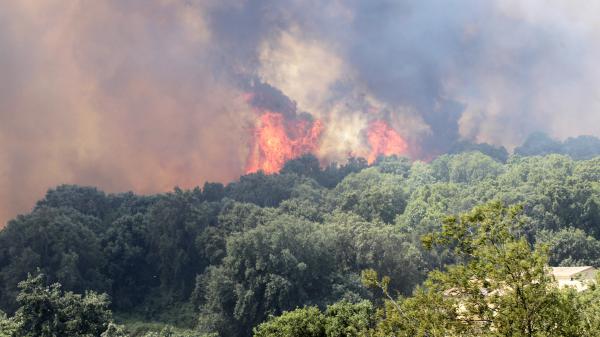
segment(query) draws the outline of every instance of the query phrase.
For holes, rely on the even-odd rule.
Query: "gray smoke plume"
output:
[[[93,184],[109,191],[133,190],[144,193],[164,191],[175,185],[190,187],[207,180],[228,181],[243,173],[257,103],[246,100],[247,93],[271,89],[276,102],[261,101],[261,107],[309,113],[322,120],[325,127],[318,156],[326,160],[343,160],[348,153],[365,153],[364,128],[374,119],[384,119],[410,143],[409,155],[418,158],[439,154],[460,139],[515,147],[532,131],[544,131],[560,139],[581,134],[600,135],[600,68],[595,65],[600,57],[600,3],[565,0],[468,0],[446,1],[371,0],[329,1],[303,0],[124,0],[89,1],[75,0],[4,0],[0,8],[0,222],[29,209],[48,187],[61,183]]]

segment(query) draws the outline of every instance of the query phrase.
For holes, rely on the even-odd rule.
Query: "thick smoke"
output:
[[[29,209],[48,187],[61,183],[93,184],[109,191],[134,190],[140,192],[166,191],[175,185],[190,187],[206,180],[229,181],[244,171],[257,102],[248,102],[247,94],[270,90],[278,101],[260,101],[261,107],[297,113],[308,112],[323,122],[322,140],[317,155],[326,160],[342,160],[350,153],[365,154],[365,127],[375,120],[385,120],[407,140],[411,157],[428,157],[442,152],[459,138],[514,147],[533,131],[543,131],[560,138],[581,134],[600,135],[600,68],[595,65],[600,57],[600,24],[597,18],[600,4],[592,1],[548,0],[445,1],[371,0],[329,1],[303,0],[125,0],[88,1],[76,0],[6,0],[0,8],[0,222]]]
[[[170,190],[174,185],[193,186],[205,180],[225,181],[236,176],[245,163],[245,140],[238,135],[245,134],[251,112],[242,97],[243,92],[231,84],[226,74],[218,72],[218,54],[202,10],[196,6],[160,1],[36,1],[3,2],[0,12],[0,86],[0,221],[26,210],[50,187],[62,183],[92,184],[110,191],[134,190],[145,193]]]

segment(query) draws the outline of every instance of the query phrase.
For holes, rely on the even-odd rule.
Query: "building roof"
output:
[[[574,276],[580,273],[595,269],[591,266],[583,266],[581,267],[551,267],[552,274],[556,277],[569,277]]]

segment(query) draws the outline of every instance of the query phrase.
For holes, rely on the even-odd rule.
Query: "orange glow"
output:
[[[382,120],[376,120],[369,125],[367,132],[367,137],[370,148],[370,152],[367,159],[370,165],[381,155],[396,155],[405,154],[408,148],[407,142],[398,134],[399,133]]]
[[[269,111],[261,115],[254,130],[254,139],[248,160],[246,169],[246,173],[250,173],[261,171],[268,174],[277,172],[282,168],[286,161],[297,157],[303,154],[314,152],[317,150],[322,129],[322,125],[319,120],[295,119],[287,121],[283,114]]]

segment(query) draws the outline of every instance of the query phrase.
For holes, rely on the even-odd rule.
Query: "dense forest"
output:
[[[397,157],[381,157],[370,165],[362,158],[351,158],[345,163],[323,166],[310,154],[287,162],[279,174],[251,173],[230,184],[205,183],[203,187],[147,196],[131,193],[107,194],[95,188],[66,185],[49,190],[30,212],[10,221],[0,235],[0,336],[253,336],[444,336],[449,331],[458,335],[483,335],[489,321],[506,318],[493,326],[504,335],[527,336],[512,332],[527,330],[530,336],[581,336],[599,327],[600,322],[582,318],[595,316],[586,310],[599,309],[600,290],[593,288],[583,296],[547,289],[548,278],[544,265],[600,265],[600,139],[583,136],[560,142],[536,133],[510,155],[505,149],[485,144],[462,143],[428,163]],[[503,267],[522,268],[533,288],[524,288],[523,302],[493,305],[520,308],[474,325],[457,324],[443,291],[467,284],[476,276],[493,275],[510,285]],[[479,317],[493,317],[475,300],[472,308]],[[513,321],[529,322],[527,327],[513,327]],[[532,306],[544,319],[531,318]],[[531,300],[531,308],[518,306]],[[588,322],[585,328],[573,322]]]

